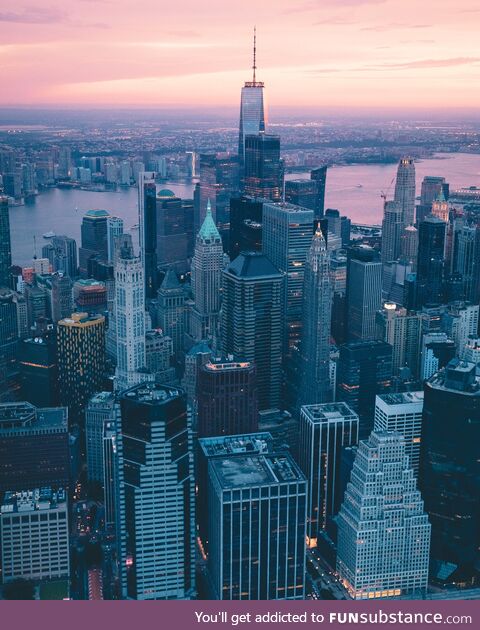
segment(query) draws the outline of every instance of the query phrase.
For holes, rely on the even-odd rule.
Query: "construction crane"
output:
[[[391,181],[385,193],[382,189],[381,194],[380,196],[383,198],[384,202],[384,206],[386,203],[388,194],[395,180],[395,176],[394,176]]]

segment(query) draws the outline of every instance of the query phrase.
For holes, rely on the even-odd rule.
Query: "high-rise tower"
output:
[[[382,225],[382,241],[381,258],[383,263],[397,260],[400,254],[400,250],[402,231],[404,227],[401,207],[399,203],[394,201],[386,201],[384,207],[384,215]]]
[[[145,302],[142,260],[134,255],[131,235],[125,233],[117,240],[115,267],[115,288],[116,292],[115,307],[115,315],[117,338],[117,367],[116,371],[117,385],[120,390],[139,382],[139,370],[145,366]]]
[[[303,326],[301,346],[301,354],[303,367],[300,391],[300,405],[330,402],[332,395],[329,375],[330,357],[330,337],[332,296],[328,253],[326,242],[319,226],[315,233],[306,259],[303,288]]]
[[[266,125],[263,94],[264,83],[256,80],[256,29],[254,29],[253,64],[252,68],[253,72],[252,81],[247,81],[242,89],[241,96],[239,134],[239,144],[238,151],[240,167],[243,170],[245,154],[245,139],[246,135],[259,133],[265,131]]]
[[[402,220],[405,227],[414,223],[415,207],[415,167],[413,158],[405,157],[400,160],[397,171],[394,200],[400,205],[402,214]]]
[[[12,263],[11,258],[11,244],[10,233],[8,197],[4,196],[0,196],[0,287],[6,287],[10,286],[10,268]]]
[[[194,307],[191,318],[191,334],[196,341],[215,336],[220,308],[220,293],[222,281],[223,249],[221,237],[212,216],[210,201],[208,201],[206,217],[197,236],[195,249],[191,267],[191,281],[194,300]]]

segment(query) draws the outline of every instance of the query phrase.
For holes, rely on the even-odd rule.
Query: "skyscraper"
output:
[[[480,377],[476,376],[474,364],[453,359],[442,369],[425,382],[420,465],[420,485],[432,526],[432,576],[435,580],[468,584],[473,579],[478,580],[478,566],[480,543],[480,478],[478,474],[478,446],[480,442]]]
[[[74,239],[64,235],[58,235],[53,237],[51,243],[54,249],[53,256],[53,271],[63,272],[66,275],[73,279],[77,278],[78,272],[77,249],[76,241]]]
[[[258,428],[258,406],[255,368],[253,364],[247,361],[243,362],[213,359],[198,369],[197,388],[198,407],[197,412],[197,429],[199,437],[230,435],[255,432]]]
[[[87,465],[87,475],[90,482],[95,481],[103,484],[104,478],[104,440],[107,430],[111,424],[115,422],[115,398],[113,393],[104,391],[95,394],[88,402],[85,412],[86,447]]]
[[[264,83],[256,80],[256,32],[254,32],[253,61],[252,71],[253,70],[252,81],[247,81],[241,91],[240,115],[238,152],[240,167],[243,170],[245,159],[245,139],[247,135],[256,134],[266,131],[266,120],[263,96]]]
[[[158,292],[158,305],[157,309],[158,319],[158,324],[164,334],[170,337],[172,341],[173,356],[178,365],[182,357],[184,348],[185,316],[185,292],[179,282],[176,273],[171,267],[166,273]]]
[[[210,204],[208,201],[207,213],[197,237],[194,254],[191,265],[191,280],[194,305],[191,315],[191,334],[196,341],[216,336],[220,308],[223,259],[223,248],[221,238],[212,216]]]
[[[409,312],[405,308],[399,307],[393,303],[385,303],[383,307],[377,314],[377,320],[378,333],[377,338],[384,341],[392,346],[392,370],[394,376],[398,376],[403,367],[408,367],[414,377],[418,377],[418,373],[422,331],[421,326],[421,315],[414,312]]]
[[[397,260],[400,255],[401,239],[402,233],[405,227],[403,222],[402,211],[400,204],[394,201],[385,201],[384,208],[384,215],[382,225],[382,241],[381,258],[383,263]]]
[[[81,246],[79,250],[79,270],[81,277],[86,278],[90,276],[89,263],[90,259],[96,257],[104,261],[108,260],[108,231],[107,222],[109,215],[108,211],[99,209],[88,210],[83,218],[81,228]]]
[[[185,216],[185,208],[181,199],[174,194],[171,190],[165,188],[158,191],[156,197],[156,256],[158,268],[164,271],[172,265],[178,273],[185,273],[188,268],[188,237]]]
[[[58,322],[57,335],[57,351],[59,371],[59,386],[61,403],[69,408],[69,419],[71,423],[83,426],[85,407],[90,397],[96,392],[102,390],[105,365],[105,318],[101,315],[90,316],[85,313],[73,313],[70,318],[66,318]]]
[[[12,264],[11,255],[10,225],[9,220],[9,208],[8,197],[0,195],[0,287],[10,287],[11,283],[10,268]]]
[[[58,404],[59,391],[58,386],[58,366],[55,331],[49,331],[43,335],[20,340],[18,346],[18,366],[21,391],[21,400],[27,401],[39,407],[52,407]]]
[[[392,370],[392,346],[382,341],[351,342],[340,346],[340,354],[337,366],[337,400],[346,402],[351,409],[358,414],[360,420],[359,435],[361,439],[367,438],[373,428],[375,403],[375,395],[387,392],[391,386]]]
[[[436,217],[429,215],[419,225],[419,243],[417,265],[417,308],[427,305],[440,304],[443,302],[444,287],[443,284],[444,276],[445,254],[446,223]]]
[[[4,396],[8,396],[11,386],[14,386],[16,356],[18,340],[18,331],[17,308],[12,291],[0,288],[0,401]]]
[[[376,251],[367,245],[351,246],[347,251],[347,288],[346,292],[348,337],[352,340],[371,340],[376,338],[376,328],[375,321],[376,313],[381,306],[382,290],[382,264]]]
[[[400,160],[397,171],[396,183],[395,188],[394,201],[398,203],[401,209],[401,215],[404,228],[405,227],[414,223],[415,211],[415,166],[413,158],[405,157]]]
[[[108,262],[114,262],[115,258],[115,243],[117,238],[123,234],[124,228],[124,222],[120,217],[110,216],[107,220],[107,227],[108,249]]]
[[[262,247],[263,200],[248,196],[235,197],[230,200],[230,224],[229,247],[228,253],[232,261],[243,251],[261,251]]]
[[[262,133],[255,135],[246,135],[245,140],[244,193],[254,197],[261,197],[275,201],[280,201],[283,193],[283,169],[280,157],[280,140],[279,136]]]
[[[423,391],[408,392],[376,396],[374,430],[378,432],[382,431],[397,432],[405,438],[405,452],[409,459],[409,464],[413,469],[417,478],[419,471],[422,425],[422,416],[424,396]]]
[[[306,261],[303,288],[303,328],[300,349],[302,365],[301,376],[301,383],[299,389],[299,405],[305,405],[329,402],[334,398],[330,383],[330,339],[332,295],[328,253],[325,240],[319,226],[313,237]]]
[[[401,254],[401,259],[412,267],[412,271],[416,270],[418,251],[418,231],[416,227],[412,225],[408,225],[403,231],[400,238],[401,240],[400,250]]]
[[[285,330],[284,339],[286,352],[289,357],[293,348],[298,346],[300,341],[302,328],[302,297],[307,256],[312,244],[313,223],[314,215],[312,210],[285,202],[263,204],[262,252],[285,276],[284,311],[284,320]],[[327,276],[328,274],[328,259],[327,261]]]
[[[331,519],[337,514],[343,498],[338,491],[342,448],[357,445],[359,417],[344,403],[328,403],[302,406],[300,411],[299,444],[299,464],[308,481],[307,532],[310,546],[315,546],[320,531],[325,531],[330,524]]]
[[[222,349],[226,355],[231,354],[236,360],[252,362],[256,365],[259,409],[278,408],[280,401],[283,336],[283,303],[284,277],[264,255],[252,252],[243,252],[223,272],[222,341]]]
[[[305,591],[305,541],[307,481],[289,453],[253,453],[211,458],[208,465],[209,545],[208,567],[215,599],[227,600],[258,600],[303,599]]]
[[[322,218],[324,214],[325,196],[326,185],[327,169],[327,165],[325,165],[320,167],[316,168],[311,171],[310,176],[311,180],[315,181],[316,185],[317,201],[315,209],[315,216],[317,219]]]
[[[448,223],[449,219],[449,206],[448,202],[445,198],[443,191],[443,189],[441,189],[438,195],[432,203],[431,214],[435,216],[446,223]]]
[[[405,440],[399,433],[373,432],[367,440],[360,442],[338,520],[338,545],[337,570],[341,581],[352,599],[388,598],[403,595],[424,594],[427,587],[431,528],[428,519],[412,468],[405,452]]]
[[[144,268],[145,290],[145,296],[147,300],[155,298],[158,287],[157,254],[157,218],[156,195],[155,172],[140,172],[138,183],[139,231],[140,253]]]
[[[145,305],[143,267],[141,259],[134,255],[131,235],[125,234],[117,240],[115,267],[115,289],[116,293],[115,306],[115,317],[117,337],[117,353],[116,386],[120,389],[124,389],[140,381],[145,376],[140,374],[140,370],[145,367]]]
[[[120,397],[120,416],[117,421],[118,471],[119,504],[120,576],[123,597],[139,600],[190,599],[195,594],[195,516],[191,418],[183,391],[150,383],[133,387]]]
[[[480,303],[480,225],[476,225],[473,221],[463,224],[456,232],[456,240],[454,256],[454,271],[461,274],[463,289],[463,295],[465,299],[473,303]]]

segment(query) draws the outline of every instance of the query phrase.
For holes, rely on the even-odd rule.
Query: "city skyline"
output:
[[[351,109],[377,108],[398,109],[476,108],[480,103],[477,77],[480,59],[475,48],[476,16],[480,11],[471,0],[444,0],[433,7],[430,1],[419,6],[414,0],[350,0],[302,3],[294,7],[286,0],[278,2],[224,4],[214,0],[203,6],[188,1],[163,7],[146,0],[140,12],[122,0],[113,4],[107,0],[85,0],[65,8],[55,1],[46,6],[37,0],[21,5],[7,0],[0,12],[0,57],[3,61],[0,73],[3,87],[0,107],[11,106],[87,105],[120,107],[133,106],[238,106],[238,86],[251,77],[253,25],[257,26],[257,80],[265,82],[267,101],[286,108],[317,107]],[[445,84],[455,87],[445,91]]]

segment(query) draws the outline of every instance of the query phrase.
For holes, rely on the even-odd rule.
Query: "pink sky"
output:
[[[480,107],[480,6],[477,0],[146,0],[130,0],[2,0],[0,6],[0,105],[24,104],[143,105],[238,105],[240,85],[250,76],[252,26],[258,25],[258,78],[266,82],[268,101],[279,106],[346,107]]]

